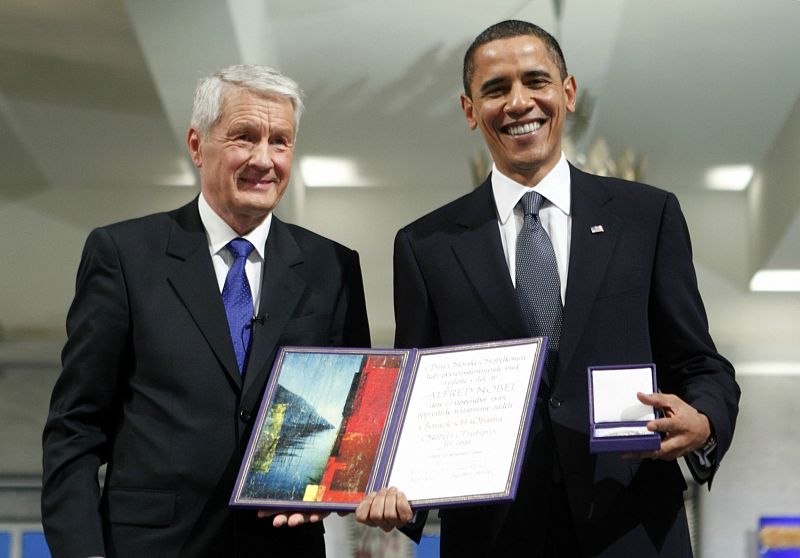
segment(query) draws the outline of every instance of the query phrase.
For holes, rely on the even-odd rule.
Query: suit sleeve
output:
[[[67,317],[67,341],[62,354],[62,371],[54,387],[43,435],[43,470],[42,517],[45,534],[53,557],[98,556],[105,554],[100,511],[100,490],[98,482],[98,469],[106,460],[110,426],[114,423],[121,359],[125,349],[129,325],[127,295],[117,251],[108,233],[98,228],[87,239],[78,272],[75,296]]]
[[[341,338],[332,341],[332,345],[336,346],[357,347],[370,347],[371,343],[360,262],[358,252],[350,251],[349,265],[347,266],[343,289],[335,310],[335,319],[337,334]]]
[[[413,252],[408,233],[402,230],[396,235],[394,249],[394,276],[395,348],[417,348],[441,345],[435,314],[424,281],[423,276]],[[411,523],[400,530],[418,544],[421,539],[423,529],[427,519],[428,511],[417,511]]]
[[[426,287],[425,282],[411,243],[410,233],[402,229],[396,236],[394,248],[394,299],[395,321],[395,348],[420,348],[438,346],[442,344],[434,309]]]
[[[670,194],[667,198],[663,212],[654,267],[650,306],[651,335],[654,355],[659,371],[659,387],[665,392],[673,393],[707,416],[717,441],[717,447],[710,470],[703,471],[698,469],[695,462],[689,460],[691,471],[699,482],[711,481],[721,460],[731,443],[737,415],[740,390],[736,382],[732,365],[717,352],[708,330],[708,322],[697,284],[688,229],[676,198]]]

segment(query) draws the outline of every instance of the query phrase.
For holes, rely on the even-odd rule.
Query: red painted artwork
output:
[[[398,355],[373,355],[366,359],[361,370],[355,375],[345,408],[346,415],[343,420],[337,439],[326,467],[317,494],[317,501],[360,502],[365,493],[370,474],[372,470],[400,370],[402,357]]]

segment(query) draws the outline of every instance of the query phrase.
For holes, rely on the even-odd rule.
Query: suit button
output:
[[[245,410],[241,410],[240,414],[240,418],[244,423],[249,422],[251,418],[251,414],[249,411]]]
[[[552,408],[557,409],[561,406],[562,401],[554,397],[549,398],[549,404]]]

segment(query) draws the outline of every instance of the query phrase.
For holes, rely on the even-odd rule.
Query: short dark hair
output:
[[[543,41],[549,52],[552,59],[558,67],[562,81],[568,74],[564,57],[561,49],[556,39],[541,27],[531,23],[519,20],[506,20],[488,27],[476,37],[465,53],[463,65],[463,84],[465,95],[471,99],[470,85],[474,74],[474,59],[475,51],[483,45],[496,40],[528,35],[534,36]]]

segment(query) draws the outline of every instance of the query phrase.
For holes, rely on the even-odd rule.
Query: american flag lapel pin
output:
[[[604,227],[601,225],[595,225],[590,228],[591,233],[594,234],[600,234],[604,232]]]

